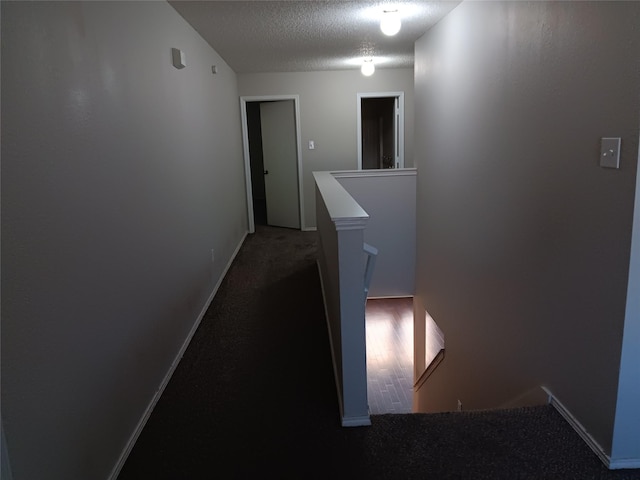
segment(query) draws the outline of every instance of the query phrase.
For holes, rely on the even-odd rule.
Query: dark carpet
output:
[[[371,427],[341,427],[316,259],[316,233],[260,226],[248,236],[185,354],[120,473],[119,480],[144,479],[318,478],[399,479],[493,479],[580,480],[591,479],[640,480],[640,470],[609,471],[551,406],[496,411],[429,414],[375,415]]]

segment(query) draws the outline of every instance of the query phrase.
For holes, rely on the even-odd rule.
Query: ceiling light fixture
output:
[[[384,34],[388,36],[392,36],[396,34],[400,31],[401,26],[401,22],[398,10],[396,9],[394,10],[384,10],[382,19],[380,25],[381,30]]]
[[[366,76],[371,76],[375,71],[375,66],[372,58],[368,58],[363,60],[363,63],[361,67],[361,73]]]

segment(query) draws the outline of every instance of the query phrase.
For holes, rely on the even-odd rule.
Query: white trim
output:
[[[138,438],[151,415],[154,408],[169,382],[174,372],[187,349],[192,338],[200,324],[229,269],[245,240],[248,233],[246,231],[232,255],[196,320],[157,390],[139,421],[109,476],[109,480],[116,480]]]
[[[378,295],[374,296],[368,296],[367,299],[373,299],[371,300],[380,299],[399,299],[410,298],[414,298],[414,295]]]
[[[255,233],[255,228],[253,206],[253,198],[251,184],[251,168],[248,138],[248,132],[246,110],[246,103],[251,102],[272,101],[293,100],[295,113],[296,135],[297,172],[298,176],[298,195],[300,230],[305,230],[304,215],[304,198],[303,181],[302,158],[301,130],[300,123],[300,100],[299,95],[266,95],[262,96],[240,96],[240,102],[242,127],[243,149],[243,153],[245,169],[245,182],[247,202],[247,213],[248,217],[249,233]]]
[[[356,201],[336,179],[331,172],[313,172],[314,179],[316,184],[317,190],[322,197],[329,215],[337,230],[355,230],[364,229],[369,219],[369,216]]]
[[[433,359],[427,366],[415,382],[413,386],[414,392],[418,392],[429,377],[433,374],[444,358],[445,354],[444,348],[439,350],[439,351]]]
[[[255,229],[252,187],[251,176],[250,159],[248,139],[248,134],[246,108],[246,102],[241,96],[240,100],[243,147],[243,151],[245,174],[245,184],[247,204],[248,228],[249,233],[254,233]]]
[[[609,460],[608,468],[612,470],[621,469],[640,469],[640,459],[625,459],[615,460]]]
[[[317,227],[307,227],[302,230],[303,231],[308,232],[317,231]]]
[[[622,467],[613,467],[609,456],[600,445],[588,432],[585,428],[557,398],[553,394],[550,390],[543,386],[542,389],[549,395],[549,402],[564,418],[572,427],[576,432],[598,457],[604,464],[608,468],[624,468]]]
[[[333,171],[329,172],[336,178],[350,178],[373,177],[405,176],[417,176],[417,170],[414,166],[409,168],[393,169],[379,169],[355,170]]]
[[[336,231],[355,230],[362,230],[365,228],[368,221],[368,217],[366,218],[338,218],[332,219],[335,226]]]
[[[341,425],[344,427],[371,426],[371,421],[370,416],[366,415],[366,416],[351,417],[345,418],[347,417],[342,417]]]
[[[358,170],[362,170],[362,134],[361,111],[361,102],[363,98],[398,98],[399,115],[398,134],[399,166],[398,168],[404,168],[404,150],[405,136],[404,132],[405,122],[404,91],[399,91],[397,92],[375,92],[357,93],[357,150],[358,154],[357,163]]]

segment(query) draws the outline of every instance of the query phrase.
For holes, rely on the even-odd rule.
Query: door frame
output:
[[[357,169],[362,171],[362,119],[361,104],[363,98],[397,98],[398,102],[399,116],[397,130],[397,147],[399,162],[398,168],[404,168],[404,143],[405,139],[404,132],[405,117],[404,100],[404,92],[399,91],[397,92],[377,92],[357,93],[357,149],[358,155],[357,162]]]
[[[247,102],[261,102],[290,100],[294,100],[295,130],[296,146],[298,189],[298,200],[300,216],[300,229],[305,231],[304,216],[304,209],[302,179],[302,166],[301,161],[302,157],[300,127],[299,95],[265,95],[261,96],[241,96],[240,101],[244,163],[245,167],[245,180],[247,204],[248,226],[249,233],[255,233],[255,226],[253,204],[253,198],[251,180],[251,168],[246,107]]]

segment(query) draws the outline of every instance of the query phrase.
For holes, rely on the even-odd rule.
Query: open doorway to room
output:
[[[241,97],[241,111],[242,119],[249,232],[253,233],[256,225],[267,225],[298,229],[304,229],[301,181],[302,177],[299,125],[299,103],[297,95],[287,96]]]
[[[404,168],[404,92],[387,92],[385,93],[357,93],[358,145],[358,169],[383,169]]]

